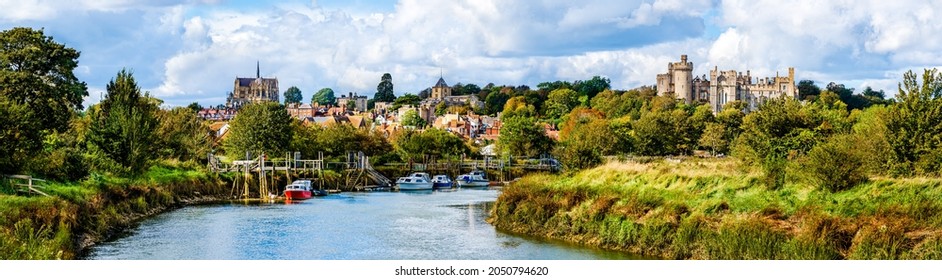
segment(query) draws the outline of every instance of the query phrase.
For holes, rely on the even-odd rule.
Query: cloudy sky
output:
[[[753,76],[773,76],[795,66],[797,78],[813,80],[822,85],[834,80],[859,90],[867,85],[893,94],[905,70],[942,66],[942,25],[935,22],[942,14],[942,1],[895,1],[741,0],[575,0],[516,1],[474,0],[285,1],[267,2],[247,0],[0,0],[0,29],[20,26],[43,28],[48,36],[82,52],[76,75],[89,84],[89,103],[98,99],[107,82],[123,67],[132,69],[141,87],[172,105],[185,105],[195,101],[205,105],[222,104],[236,76],[254,77],[257,60],[263,76],[279,78],[281,90],[298,85],[307,101],[312,93],[327,86],[339,93],[356,92],[372,96],[383,72],[392,74],[396,95],[417,92],[434,84],[441,72],[448,83],[531,85],[544,81],[589,79],[596,74],[610,78],[614,88],[626,89],[655,83],[655,74],[666,71],[666,65],[685,53],[695,65],[695,74],[704,75],[715,66],[723,69],[752,70]]]

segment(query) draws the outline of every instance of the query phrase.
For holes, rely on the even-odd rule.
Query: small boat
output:
[[[299,200],[308,199],[312,197],[311,180],[296,180],[290,184],[285,187],[284,194],[285,198],[289,200]]]
[[[459,187],[465,188],[474,187],[486,187],[489,185],[489,181],[486,179],[486,175],[484,171],[478,170],[474,170],[467,174],[463,174],[456,178],[456,181]]]
[[[435,175],[432,179],[433,184],[433,188],[438,189],[445,189],[452,188],[454,185],[452,180],[446,175]]]
[[[427,173],[418,172],[414,173],[407,177],[401,177],[397,179],[396,183],[398,190],[429,190],[433,189],[433,184]]]

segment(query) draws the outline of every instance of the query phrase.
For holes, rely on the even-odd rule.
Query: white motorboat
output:
[[[489,181],[486,179],[486,175],[484,171],[478,170],[474,170],[467,174],[460,175],[456,179],[458,186],[463,188],[478,187],[486,187],[489,185]]]
[[[419,172],[413,173],[407,177],[400,177],[396,182],[397,188],[400,190],[429,190],[433,189],[433,183],[428,174],[426,173]]]

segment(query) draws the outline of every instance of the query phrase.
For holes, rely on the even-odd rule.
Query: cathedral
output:
[[[682,54],[680,62],[668,63],[668,73],[657,75],[657,87],[658,95],[671,95],[689,104],[697,101],[710,104],[711,110],[715,113],[721,111],[724,105],[733,101],[741,101],[745,103],[747,111],[752,111],[757,109],[759,105],[772,98],[798,98],[798,93],[795,84],[795,71],[791,66],[788,70],[788,76],[779,76],[754,79],[748,69],[745,74],[734,70],[722,71],[715,67],[710,72],[709,78],[705,75],[698,77],[692,75],[693,63],[687,61],[687,56]]]
[[[234,90],[228,94],[226,103],[226,107],[237,109],[249,103],[269,101],[279,102],[279,90],[277,78],[262,78],[260,75],[260,67],[257,62],[256,78],[248,78],[236,77],[234,84]]]

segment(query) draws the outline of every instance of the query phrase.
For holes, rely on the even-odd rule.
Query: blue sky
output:
[[[414,93],[432,85],[442,71],[448,83],[531,85],[544,81],[588,79],[596,75],[608,77],[615,88],[626,89],[655,83],[655,75],[665,71],[667,63],[686,53],[695,65],[695,74],[704,75],[712,68],[750,70],[756,78],[787,73],[787,67],[795,67],[798,79],[809,79],[823,85],[833,80],[861,90],[866,85],[894,94],[903,72],[942,65],[942,25],[934,23],[942,11],[942,1],[870,1],[674,0],[504,1],[488,0],[280,1],[170,0],[148,1],[122,0],[43,0],[21,1],[0,0],[0,28],[19,26],[42,28],[58,41],[82,52],[77,75],[90,86],[88,103],[96,102],[108,81],[122,68],[132,69],[141,87],[173,106],[198,102],[204,105],[222,104],[236,76],[254,76],[256,61],[260,62],[262,76],[278,77],[282,91],[297,85],[307,100],[319,88],[329,87],[340,93],[355,92],[372,96],[382,73],[392,73],[396,94]]]

